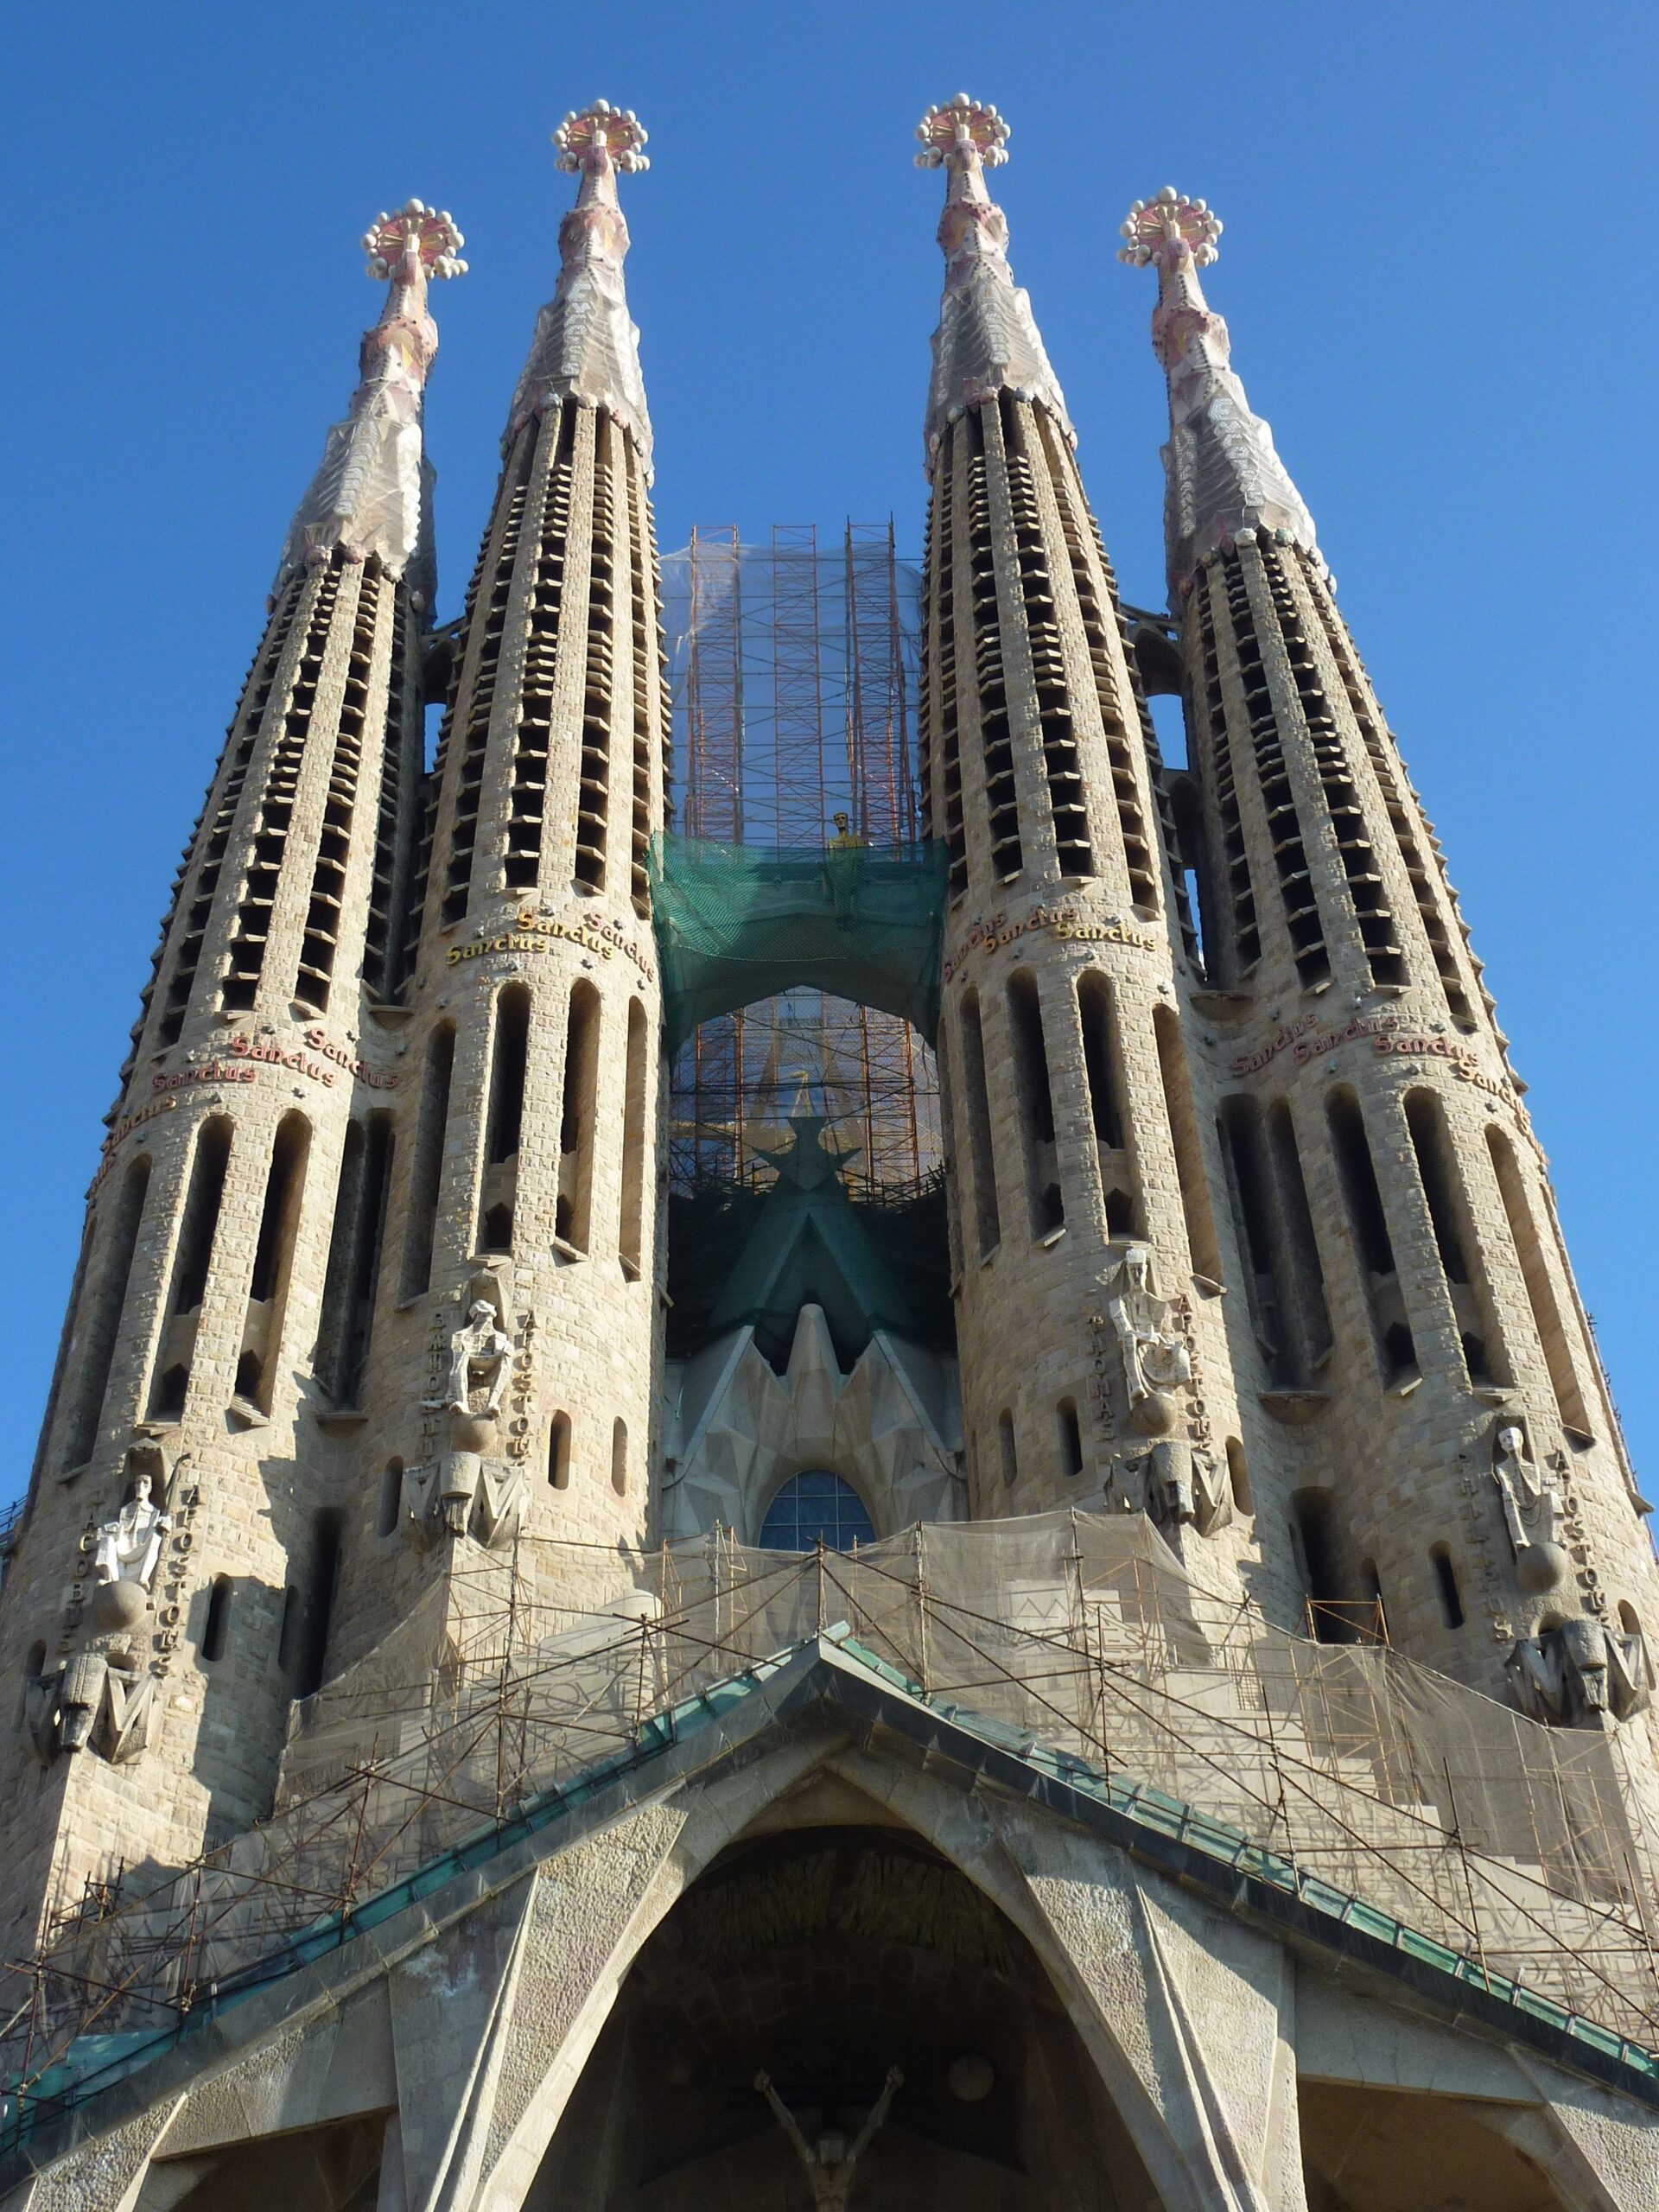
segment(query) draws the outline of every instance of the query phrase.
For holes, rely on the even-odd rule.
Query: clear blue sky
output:
[[[457,215],[474,273],[435,293],[443,337],[429,405],[447,614],[458,603],[494,479],[495,442],[537,307],[550,289],[568,181],[553,172],[548,132],[564,110],[601,94],[641,113],[656,166],[623,186],[635,244],[629,272],[658,435],[659,531],[671,546],[696,522],[897,518],[901,543],[920,543],[919,422],[938,283],[938,179],[910,166],[919,110],[963,86],[1011,118],[1013,158],[995,188],[1082,440],[1081,463],[1127,596],[1160,604],[1160,382],[1146,340],[1153,283],[1112,258],[1125,204],[1168,181],[1211,200],[1228,225],[1210,296],[1231,322],[1236,363],[1313,512],[1360,644],[1446,848],[1555,1172],[1567,1235],[1639,1462],[1659,1484],[1659,1392],[1649,1352],[1656,1250],[1654,727],[1653,149],[1659,13],[1649,5],[1244,4],[1181,10],[1024,3],[970,10],[907,1],[567,7],[301,0],[238,9],[31,8],[12,19],[0,130],[8,253],[4,724],[9,1166],[0,1193],[9,1313],[0,1334],[0,1400],[11,1414],[0,1497],[23,1484],[101,1129],[171,875],[257,638],[284,524],[353,385],[357,336],[376,306],[355,241],[376,209],[417,194]]]

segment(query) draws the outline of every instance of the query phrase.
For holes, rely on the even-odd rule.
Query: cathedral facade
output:
[[[0,1601],[8,2004],[0,2177],[5,2206],[487,2208],[898,2204],[1334,2212],[1637,2212],[1659,2202],[1659,1749],[1652,1707],[1659,1588],[1637,1484],[1562,1241],[1543,1154],[1435,837],[1339,607],[1315,530],[1201,289],[1222,226],[1173,188],[1131,208],[1120,259],[1156,279],[1152,344],[1167,381],[1166,615],[1125,610],[1076,458],[1077,435],[988,187],[1008,129],[963,95],[923,118],[918,165],[943,171],[944,285],[926,400],[917,835],[766,859],[679,831],[646,391],[625,292],[621,179],[648,167],[636,118],[597,102],[556,134],[577,193],[505,428],[500,480],[459,621],[438,626],[422,408],[438,343],[429,288],[466,270],[451,217],[410,200],[364,239],[386,302],[283,546],[266,625],[180,868],[97,1166],[51,1398]],[[931,1212],[861,1204],[828,1118],[804,1093],[722,1243],[670,1201],[671,1063],[698,1027],[785,988],[836,991],[913,1026],[937,1065],[943,1146]],[[1186,760],[1162,758],[1148,699],[1179,697]]]

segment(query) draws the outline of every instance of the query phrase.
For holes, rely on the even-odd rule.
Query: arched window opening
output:
[[[383,1540],[397,1534],[400,1516],[404,1466],[402,1459],[394,1457],[387,1462],[380,1478],[375,1523],[376,1535]]]
[[[1448,1629],[1456,1630],[1464,1626],[1465,1616],[1457,1572],[1447,1547],[1443,1543],[1432,1548],[1430,1558],[1445,1624]]]
[[[1217,1122],[1234,1209],[1238,1244],[1245,1260],[1249,1309],[1258,1346],[1269,1380],[1281,1387],[1296,1387],[1307,1382],[1291,1325],[1287,1278],[1288,1271],[1272,1194],[1258,1100],[1245,1093],[1224,1098]]]
[[[501,990],[496,1001],[483,1173],[478,1212],[477,1247],[480,1252],[506,1254],[512,1250],[519,1152],[527,1060],[531,999],[527,986],[511,982]]]
[[[221,1574],[213,1579],[209,1587],[207,1609],[199,1654],[203,1662],[212,1664],[221,1659],[227,1647],[233,1586],[230,1577]]]
[[[340,1580],[341,1560],[341,1523],[339,1513],[326,1510],[315,1516],[308,1567],[304,1579],[304,1597],[298,1609],[297,1630],[291,1641],[288,1670],[296,1700],[311,1696],[321,1685],[324,1676],[327,1643]]]
[[[1588,1440],[1592,1433],[1573,1355],[1518,1160],[1505,1134],[1490,1123],[1485,1133],[1488,1147],[1560,1416],[1564,1425],[1579,1440]]]
[[[378,1111],[348,1125],[343,1147],[318,1338],[315,1371],[336,1407],[354,1407],[359,1395],[371,1338],[393,1150],[391,1115]]]
[[[571,1426],[568,1414],[560,1411],[553,1415],[550,1426],[548,1441],[548,1479],[550,1487],[561,1491],[567,1489],[570,1481]]]
[[[1019,1471],[1017,1449],[1014,1421],[1011,1411],[1004,1409],[999,1416],[998,1429],[1000,1460],[1002,1482],[1005,1489],[1012,1490],[1017,1483]]]
[[[630,1280],[639,1280],[643,1268],[645,1168],[647,1046],[648,1029],[645,1008],[639,998],[631,998],[628,1005],[623,1133],[620,1258],[624,1274]]]
[[[232,1126],[227,1117],[215,1116],[205,1122],[198,1132],[185,1204],[180,1224],[164,1321],[149,1402],[149,1419],[158,1421],[176,1422],[184,1412],[199,1319],[212,1262],[231,1147]]]
[[[613,1423],[611,1462],[611,1483],[613,1492],[620,1497],[626,1497],[628,1484],[628,1438],[626,1422],[620,1417]]]
[[[1243,1515],[1253,1515],[1255,1509],[1252,1488],[1249,1481],[1246,1459],[1242,1441],[1236,1438],[1228,1438],[1224,1446],[1230,1487],[1236,1509]]]
[[[1030,1230],[1033,1236],[1045,1236],[1064,1225],[1064,1202],[1058,1175],[1052,1098],[1039,998],[1034,976],[1022,969],[1009,978],[1007,1000],[1025,1164]]]
[[[151,1158],[144,1154],[130,1163],[116,1195],[105,1250],[86,1295],[84,1324],[79,1317],[70,1340],[69,1404],[59,1465],[65,1471],[82,1466],[92,1453],[117,1345],[151,1171]]]
[[[1126,1091],[1111,984],[1098,970],[1088,970],[1077,978],[1077,997],[1093,1135],[1108,1235],[1134,1237],[1142,1231],[1137,1176],[1128,1115],[1125,1109]]]
[[[1392,1246],[1370,1144],[1356,1094],[1345,1087],[1333,1090],[1326,1101],[1327,1122],[1359,1273],[1385,1385],[1395,1388],[1416,1378],[1418,1371],[1414,1342],[1402,1297]]]
[[[268,1414],[281,1350],[281,1338],[311,1132],[308,1122],[300,1113],[289,1113],[278,1125],[272,1147],[236,1379],[236,1395]]]
[[[988,1258],[1000,1244],[1000,1217],[995,1173],[981,1012],[976,993],[964,993],[958,1019],[970,1163],[980,1259]]]
[[[1066,1476],[1074,1478],[1081,1475],[1084,1470],[1084,1449],[1080,1422],[1076,1402],[1070,1397],[1061,1400],[1057,1409],[1062,1470]]]
[[[1298,1338],[1300,1365],[1311,1378],[1332,1351],[1332,1338],[1322,1269],[1293,1117],[1287,1102],[1280,1099],[1269,1107],[1267,1116],[1268,1147],[1283,1233],[1283,1246],[1288,1266],[1288,1286],[1291,1319]]]
[[[454,1024],[445,1023],[432,1032],[426,1046],[410,1192],[410,1211],[404,1249],[399,1294],[401,1299],[417,1297],[429,1288],[442,1174],[446,1133],[453,1075],[455,1035]]]
[[[1626,1636],[1640,1636],[1643,1632],[1639,1617],[1634,1606],[1628,1601],[1622,1600],[1618,1603],[1618,1612],[1621,1632]],[[41,1647],[43,1661],[44,1647]]]
[[[303,1612],[303,1605],[298,1585],[289,1584],[285,1589],[277,1642],[277,1660],[279,1670],[286,1678],[293,1674],[299,1643]]]
[[[1432,1221],[1444,1280],[1454,1309],[1464,1359],[1471,1382],[1484,1386],[1507,1384],[1510,1376],[1476,1234],[1440,1099],[1427,1090],[1409,1092],[1403,1107],[1422,1189]]]
[[[572,1252],[586,1254],[590,1247],[594,1154],[601,1010],[598,993],[592,984],[580,980],[573,987],[569,1005],[561,1124],[559,1180],[555,1235]]]
[[[1296,1551],[1306,1594],[1308,1633],[1317,1641],[1339,1643],[1353,1640],[1350,1608],[1344,1607],[1336,1548],[1331,1493],[1321,1489],[1309,1488],[1296,1491],[1292,1497],[1292,1522]]]
[[[1179,1018],[1170,1007],[1160,1005],[1154,1008],[1153,1020],[1165,1104],[1173,1149],[1192,1269],[1212,1282],[1220,1283],[1222,1269],[1208,1180],[1204,1161]]]
[[[826,1548],[844,1551],[874,1540],[874,1530],[868,1511],[853,1487],[831,1471],[818,1470],[803,1471],[787,1480],[774,1496],[763,1521],[758,1540],[760,1548],[795,1553],[811,1551],[822,1541]]]

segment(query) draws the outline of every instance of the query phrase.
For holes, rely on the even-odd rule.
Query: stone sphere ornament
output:
[[[963,2053],[951,2062],[947,2072],[947,2086],[952,2096],[963,2103],[974,2104],[983,2101],[991,2093],[995,2082],[995,2069],[989,2061],[980,2053]]]
[[[1516,1573],[1517,1584],[1523,1592],[1532,1595],[1541,1594],[1561,1586],[1567,1580],[1571,1567],[1565,1548],[1552,1541],[1526,1546],[1516,1556]]]

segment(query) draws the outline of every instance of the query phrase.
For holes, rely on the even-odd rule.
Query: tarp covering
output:
[[[843,844],[806,849],[741,845],[667,835],[653,840],[650,861],[652,895],[671,1053],[703,1021],[795,987],[815,988],[899,1015],[931,1041],[938,1019],[940,952],[946,893],[946,855],[938,842],[894,849]]]

